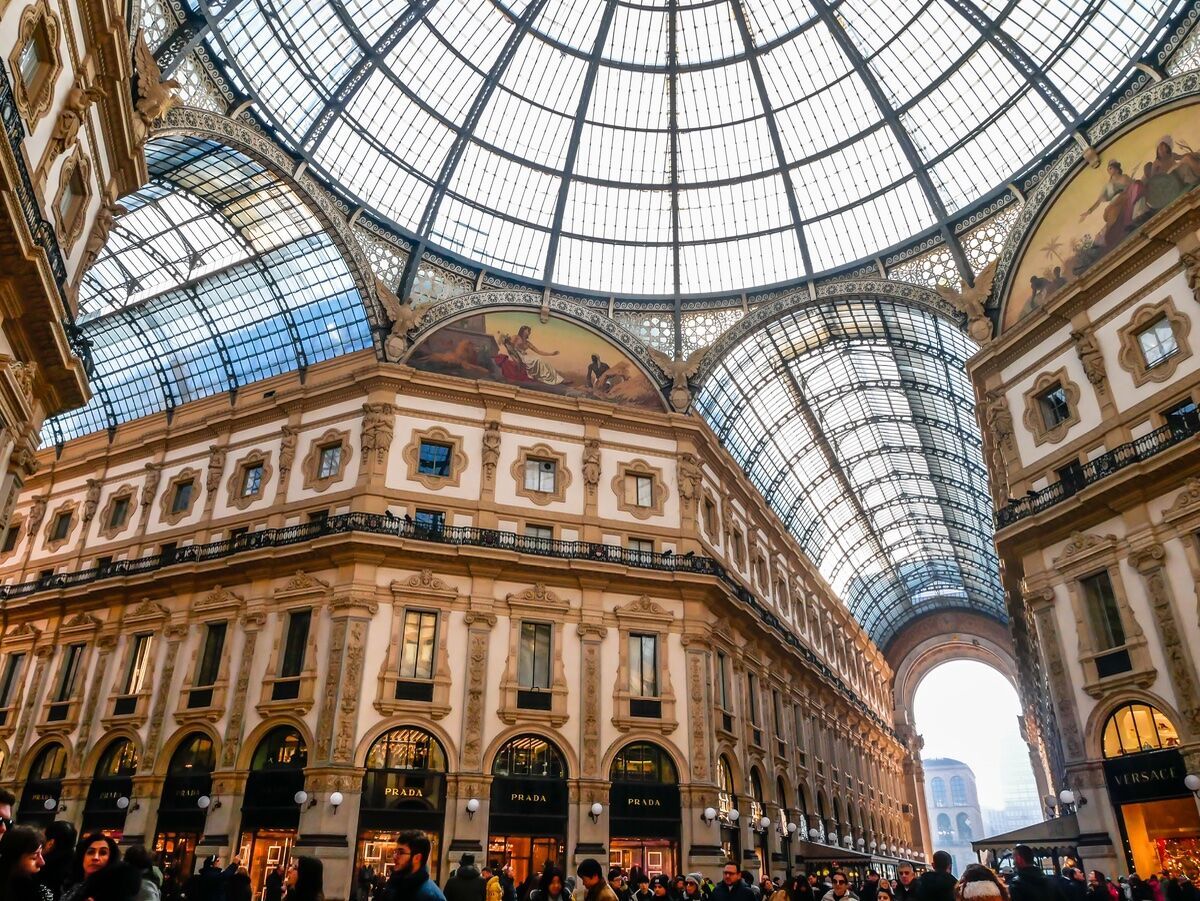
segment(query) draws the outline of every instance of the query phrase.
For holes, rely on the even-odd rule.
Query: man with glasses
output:
[[[850,888],[847,876],[842,871],[835,871],[831,876],[831,880],[832,888],[824,896],[822,901],[847,901],[847,899],[853,899],[853,901],[859,901],[858,897]]]
[[[714,889],[711,896],[711,901],[753,901],[753,894],[745,882],[740,871],[734,863],[728,862],[723,866],[722,881]]]
[[[393,854],[393,868],[383,894],[384,901],[446,901],[444,894],[430,877],[427,866],[431,843],[423,832],[413,830],[402,833],[398,836]]]
[[[893,894],[895,901],[916,901],[916,874],[911,864],[901,864],[898,871],[896,883],[893,888]]]
[[[0,837],[13,826],[13,806],[16,801],[16,796],[9,791],[4,789],[0,789]]]

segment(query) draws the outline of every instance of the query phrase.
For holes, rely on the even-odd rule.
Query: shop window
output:
[[[187,706],[191,708],[208,707],[213,703],[214,690],[220,671],[224,643],[228,626],[225,622],[207,623],[193,686],[189,693]]]
[[[524,709],[550,710],[552,699],[549,693],[551,687],[552,645],[552,624],[522,621],[519,643],[517,706]]]
[[[1147,369],[1151,368],[1163,362],[1179,350],[1171,324],[1164,314],[1139,330],[1136,335]]]
[[[1179,747],[1179,736],[1174,724],[1158,709],[1147,704],[1131,703],[1121,707],[1108,717],[1103,734],[1103,754],[1106,759],[1132,754]]]
[[[935,807],[947,807],[947,795],[945,781],[940,777],[934,777],[930,784],[933,801]]]
[[[1103,651],[1123,647],[1126,642],[1125,632],[1120,616],[1119,608],[1110,577],[1106,570],[1080,580],[1086,609],[1093,633],[1097,650]]]
[[[1067,420],[1070,416],[1070,409],[1065,389],[1057,382],[1039,394],[1037,398],[1046,430],[1051,430]]]

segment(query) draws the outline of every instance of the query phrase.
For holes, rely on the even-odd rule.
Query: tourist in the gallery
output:
[[[84,894],[84,881],[120,861],[121,855],[116,843],[113,839],[100,833],[93,833],[84,837],[77,846],[74,864],[68,887],[62,896],[63,901],[84,901],[91,896]]]
[[[13,814],[13,806],[16,802],[16,796],[9,791],[0,787],[0,838],[4,835],[7,829],[12,828],[13,824],[12,818]]]
[[[587,892],[585,901],[617,901],[617,897],[604,878],[604,874],[599,862],[592,858],[586,858],[578,865],[577,874]]]
[[[1119,901],[1117,890],[1104,873],[1098,870],[1091,870],[1088,874],[1088,901]]]
[[[55,820],[47,826],[42,850],[45,864],[35,879],[48,889],[52,898],[56,901],[62,896],[66,883],[70,875],[76,849],[77,833],[74,825],[66,820]]]
[[[932,859],[932,869],[923,874],[916,882],[917,901],[954,901],[954,889],[958,881],[951,872],[953,860],[950,854],[945,851],[936,851]]]
[[[459,865],[443,886],[443,891],[447,901],[485,901],[486,885],[479,870],[475,865],[475,856],[469,852],[464,852],[460,858]]]
[[[705,901],[709,894],[704,890],[703,877],[700,873],[690,873],[685,876],[684,883],[684,897],[685,901]]]
[[[752,901],[753,897],[749,887],[745,883],[735,864],[726,862],[722,872],[722,881],[714,889],[712,895],[712,901]]]
[[[286,874],[286,901],[323,901],[323,865],[319,859],[307,856],[298,856],[292,859]]]
[[[1062,889],[1056,884],[1057,880],[1047,877],[1043,871],[1036,863],[1032,850],[1026,845],[1021,844],[1014,848],[1013,856],[1016,872],[1008,887],[1013,901],[1061,901]]]
[[[35,880],[44,865],[41,835],[29,827],[12,827],[0,837],[0,896],[7,901],[50,901],[51,897],[48,889]]]
[[[284,884],[284,872],[281,866],[277,865],[270,870],[266,877],[264,888],[263,901],[282,901]],[[361,901],[366,901],[367,895],[360,895]]]
[[[141,883],[137,897],[137,901],[161,901],[162,895],[162,875],[150,853],[143,845],[132,845],[125,850],[123,861],[137,871],[140,877]]]
[[[858,895],[851,890],[847,875],[841,871],[836,871],[830,876],[831,888],[824,896],[822,901],[845,901],[845,899],[854,899],[854,901],[858,901]]]
[[[965,868],[955,888],[955,901],[1010,901],[1010,889],[997,876],[992,870],[981,864],[973,863]]]

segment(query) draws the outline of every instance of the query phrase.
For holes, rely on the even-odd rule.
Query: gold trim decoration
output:
[[[565,500],[566,490],[573,478],[567,467],[566,453],[554,450],[543,442],[529,447],[518,448],[517,456],[511,468],[511,472],[516,482],[515,493],[540,506],[544,506],[554,502],[561,502]],[[555,480],[555,490],[549,492],[535,491],[525,487],[525,464],[530,458],[553,461],[556,465]]]
[[[229,506],[243,511],[254,502],[260,500],[265,496],[266,488],[274,472],[270,462],[271,458],[270,452],[260,449],[255,449],[237,461],[227,482],[227,501]],[[263,471],[256,490],[248,495],[242,492],[246,471],[259,464]]]
[[[458,487],[468,463],[468,458],[463,451],[463,438],[452,434],[442,427],[433,427],[422,430],[414,429],[409,442],[403,450],[402,455],[407,467],[407,476],[408,480],[418,483],[430,490],[437,490],[448,487]],[[448,476],[440,476],[419,472],[421,443],[426,441],[446,446],[450,449],[449,472]]]
[[[308,451],[302,463],[303,488],[322,492],[343,479],[353,453],[351,445],[349,430],[330,429],[310,443]],[[323,451],[336,445],[340,447],[339,464],[336,473],[322,478],[319,473]]]
[[[18,110],[32,133],[38,122],[49,112],[53,95],[53,88],[63,68],[59,47],[61,28],[59,21],[47,0],[43,0],[27,7],[22,14],[14,47],[9,57],[10,70],[13,74],[13,96]],[[37,37],[39,27],[50,59],[40,66],[32,85],[26,86],[20,75],[20,57],[23,49],[31,39]]]
[[[166,489],[160,497],[160,517],[163,523],[170,525],[175,525],[191,513],[194,509],[201,492],[200,471],[191,467],[186,467],[168,481]],[[172,512],[173,501],[178,487],[192,481],[192,491],[186,508],[177,512]],[[150,484],[149,476],[146,485]],[[151,464],[147,464],[148,470]]]
[[[1132,315],[1128,323],[1118,331],[1120,346],[1118,361],[1122,368],[1132,376],[1135,386],[1139,387],[1148,382],[1163,382],[1171,378],[1180,363],[1192,355],[1192,350],[1188,342],[1190,330],[1190,319],[1176,308],[1170,296],[1155,304],[1146,304],[1138,308]],[[1163,317],[1170,325],[1177,347],[1176,351],[1152,366],[1148,365],[1139,340],[1140,333]]]
[[[611,482],[616,498],[616,504],[618,509],[631,515],[639,520],[646,520],[653,516],[662,516],[669,493],[661,468],[652,466],[642,458],[618,464],[618,472]],[[650,477],[652,481],[652,505],[643,507],[626,501],[627,480],[634,476]]]
[[[1080,421],[1079,411],[1080,387],[1069,378],[1065,366],[1051,372],[1044,372],[1037,377],[1031,387],[1024,392],[1024,405],[1023,424],[1034,439],[1035,445],[1060,442],[1071,428]],[[1056,384],[1061,386],[1067,398],[1068,416],[1056,425],[1048,428],[1044,419],[1040,397]]]

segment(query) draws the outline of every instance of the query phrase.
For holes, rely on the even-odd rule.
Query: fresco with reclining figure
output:
[[[1075,280],[1132,234],[1140,224],[1200,183],[1200,104],[1190,104],[1152,118],[1101,149],[1102,165],[1097,169],[1086,167],[1072,177],[1050,206],[1026,246],[1013,280],[1004,320],[1005,329],[1042,306],[1061,289]]]
[[[608,340],[571,321],[553,316],[543,324],[538,314],[521,311],[499,311],[471,315],[440,326],[416,345],[406,362],[417,369],[466,378],[493,381],[567,397],[584,398],[663,411],[664,403],[661,393],[637,363]]]

